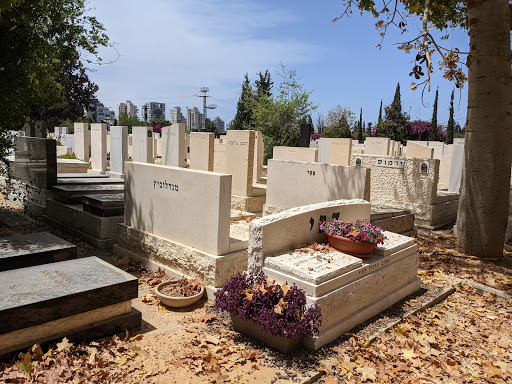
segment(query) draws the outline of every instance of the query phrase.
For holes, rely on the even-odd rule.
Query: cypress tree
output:
[[[381,98],[380,108],[379,113],[378,122],[379,124],[382,120],[382,100]]]
[[[398,81],[396,88],[394,98],[391,107],[396,113],[396,115],[397,115],[401,114],[402,110],[401,107],[401,103],[400,86]]]
[[[270,73],[267,69],[264,74],[260,71],[258,74],[259,78],[259,80],[255,80],[255,84],[257,88],[256,92],[256,96],[257,100],[258,101],[261,96],[266,96],[270,97],[272,95],[270,91],[271,91],[273,85],[273,81],[271,81]]]
[[[433,109],[433,113],[430,130],[429,136],[429,140],[434,141],[440,140],[439,139],[439,137],[437,129],[437,117],[438,97],[438,89],[436,89],[435,99]]]
[[[358,141],[361,142],[363,141],[363,131],[362,114],[362,106],[360,112],[360,117],[358,125]]]
[[[239,100],[237,104],[237,111],[233,123],[233,129],[238,130],[248,129],[252,129],[253,125],[253,108],[254,96],[248,75],[246,72],[244,82],[242,83],[242,87],[241,94]]]
[[[449,113],[449,118],[447,126],[447,144],[453,144],[454,132],[454,109],[453,105],[454,95],[454,90],[452,90],[451,97]]]

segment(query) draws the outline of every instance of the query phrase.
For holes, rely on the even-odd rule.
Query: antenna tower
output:
[[[201,87],[200,90],[200,94],[197,94],[194,96],[203,98],[203,120],[201,130],[205,132],[206,128],[205,123],[206,125],[207,111],[209,109],[213,109],[217,108],[217,104],[211,104],[207,105],[206,100],[212,96],[208,95],[209,89],[208,87]]]

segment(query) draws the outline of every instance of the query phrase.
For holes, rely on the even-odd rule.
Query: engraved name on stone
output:
[[[52,281],[60,288],[64,288],[68,287],[62,282],[58,280],[60,279],[67,283],[72,283],[72,280],[64,276],[57,271],[54,271],[53,274],[50,273],[44,270],[40,270],[40,273],[47,278]]]
[[[377,159],[377,166],[382,167],[392,168],[403,169],[404,167],[404,161],[402,160],[397,160],[381,159]]]
[[[179,192],[178,191],[178,186],[177,184],[167,183],[167,181],[165,179],[163,182],[154,180],[154,189],[158,188],[159,187],[161,189],[168,189],[171,191]]]
[[[241,146],[247,146],[248,144],[248,142],[244,141],[246,142],[239,141],[229,140],[227,141],[228,145]]]
[[[383,259],[371,264],[359,270],[358,274],[360,275],[364,275],[381,267],[384,266],[389,263],[390,259]]]

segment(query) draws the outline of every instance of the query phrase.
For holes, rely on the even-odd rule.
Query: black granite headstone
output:
[[[95,257],[84,258],[0,272],[0,334],[6,333],[41,324],[130,300],[138,296],[138,282],[137,278]]]
[[[82,200],[83,206],[84,211],[94,214],[94,215],[106,217],[124,215],[124,194],[100,194],[98,195],[87,195],[83,196]]]
[[[71,204],[76,203],[81,203],[83,195],[104,194],[115,194],[120,193],[124,191],[124,184],[113,184],[111,185],[57,185],[52,188],[53,194],[56,199],[62,202]]]
[[[76,246],[62,239],[47,232],[41,232],[39,233],[27,234],[0,238],[0,272],[15,269],[56,262],[67,260],[76,259],[77,255],[77,251]]]

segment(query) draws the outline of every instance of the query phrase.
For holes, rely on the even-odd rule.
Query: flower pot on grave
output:
[[[180,308],[189,306],[193,304],[203,297],[204,293],[204,287],[201,287],[201,291],[194,295],[185,297],[181,296],[170,296],[165,294],[160,291],[165,286],[169,284],[176,284],[176,281],[172,281],[161,282],[155,289],[155,293],[162,303],[170,307]]]
[[[353,240],[343,237],[333,235],[326,233],[328,238],[329,244],[334,248],[342,252],[361,258],[367,258],[373,255],[374,248],[374,244],[367,242],[362,242]]]
[[[295,338],[288,338],[281,336],[276,336],[262,330],[259,324],[251,320],[239,317],[235,314],[231,312],[230,315],[234,329],[251,337],[262,342],[267,345],[285,354],[291,353],[297,349],[301,341],[301,338],[293,337]]]

